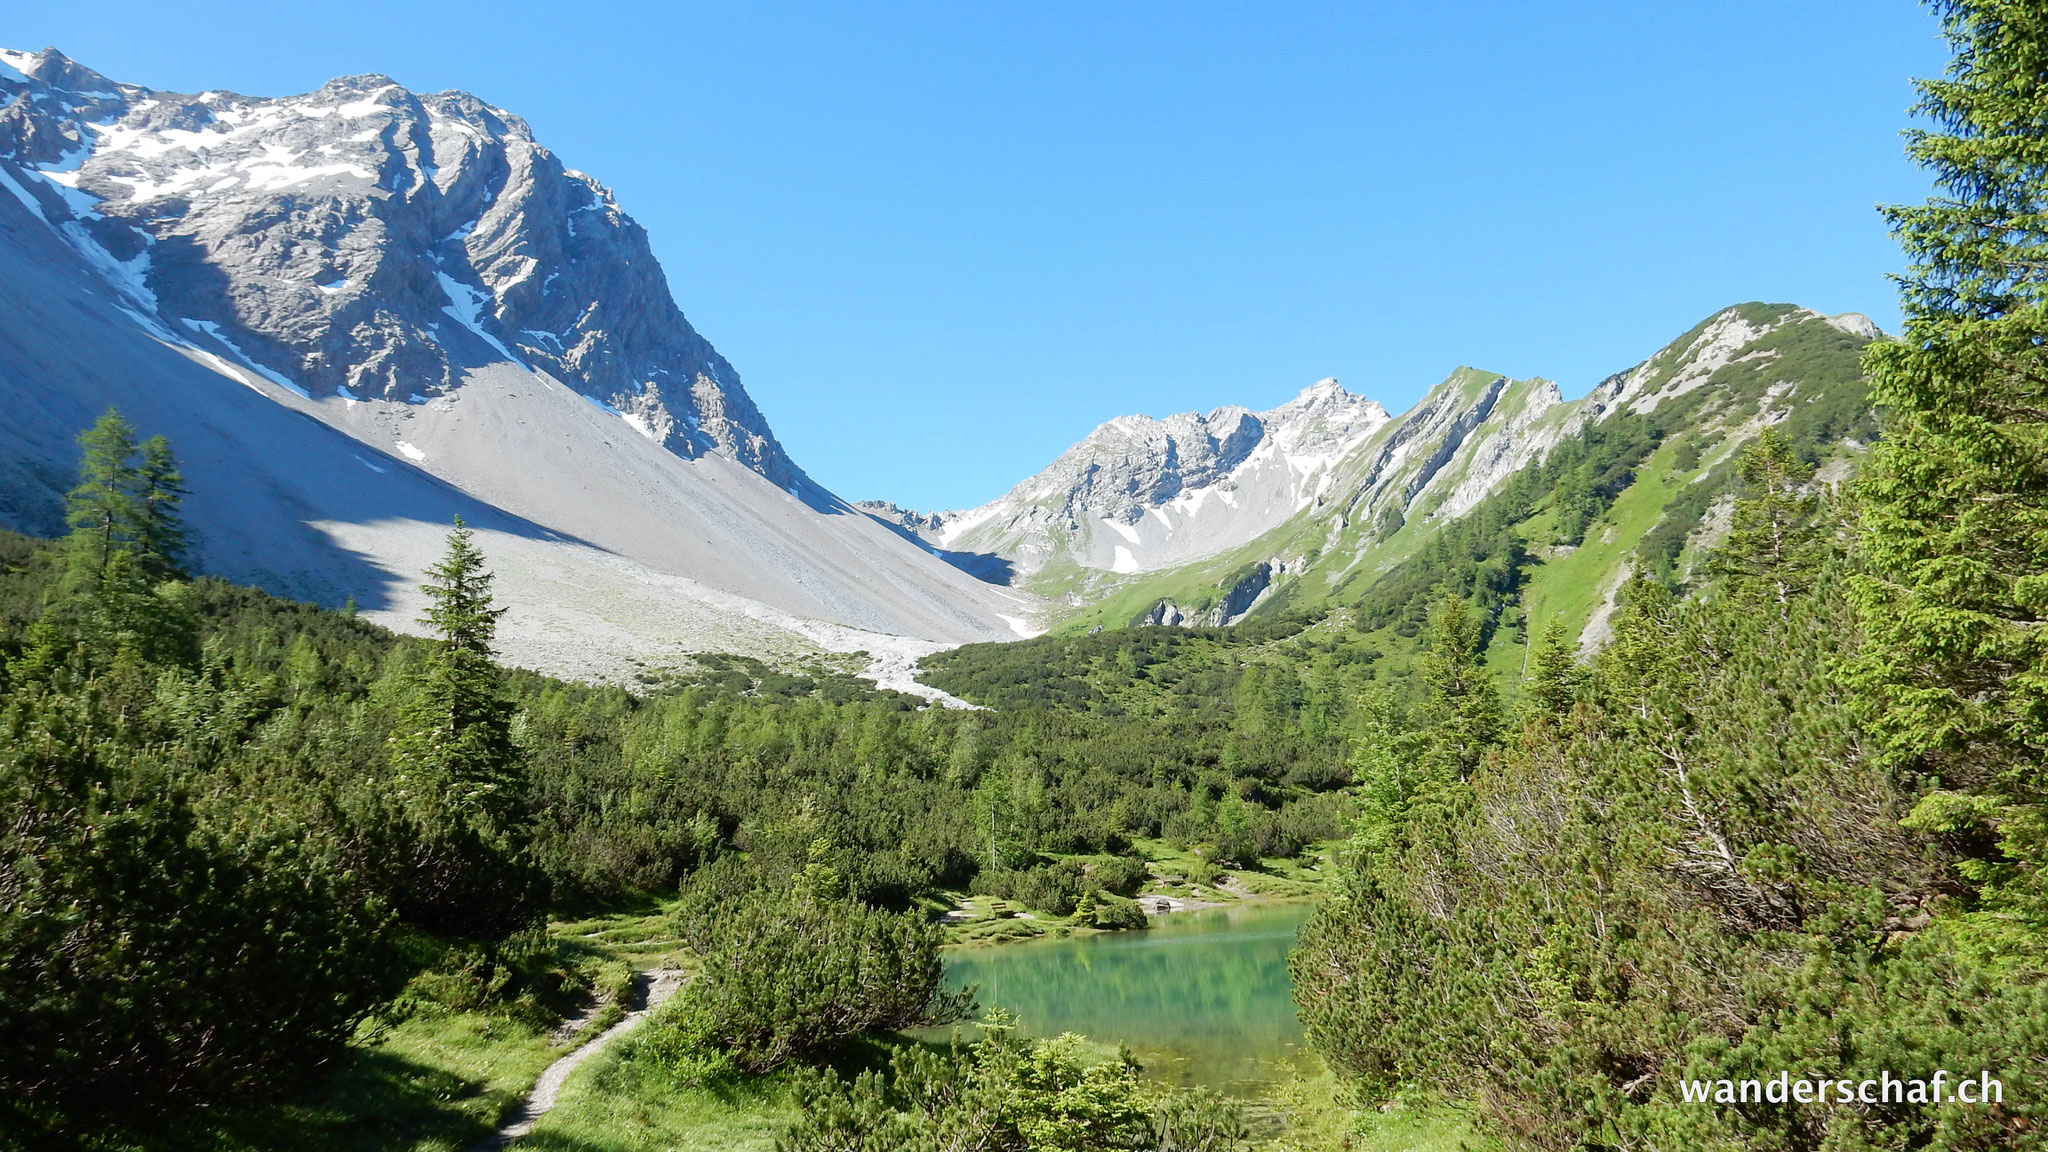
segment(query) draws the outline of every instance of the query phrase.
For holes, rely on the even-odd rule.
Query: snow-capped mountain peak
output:
[[[131,307],[166,333],[305,395],[420,402],[457,391],[469,371],[494,362],[539,369],[617,415],[637,433],[684,457],[722,452],[790,490],[813,487],[783,451],[731,367],[682,317],[642,230],[597,181],[563,166],[520,118],[463,92],[415,93],[383,74],[343,77],[302,95],[259,99],[217,89],[189,96],[113,82],[53,51],[0,53],[0,160],[13,162],[0,176],[90,259],[112,271]]]

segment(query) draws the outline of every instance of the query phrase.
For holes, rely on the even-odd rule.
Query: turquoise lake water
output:
[[[1286,965],[1297,929],[1312,909],[1307,903],[1258,904],[1157,916],[1151,929],[948,951],[947,977],[956,987],[978,983],[981,1008],[1001,1007],[1018,1015],[1020,1032],[1049,1037],[1072,1031],[1107,1044],[1126,1043],[1150,1075],[1171,1083],[1203,1085],[1250,1095],[1301,1059],[1304,1049]]]

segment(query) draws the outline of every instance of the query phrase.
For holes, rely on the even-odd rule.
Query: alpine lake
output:
[[[997,1007],[1016,1015],[1019,1033],[1043,1038],[1075,1032],[1104,1045],[1125,1044],[1150,1077],[1178,1085],[1200,1085],[1251,1098],[1309,1060],[1291,992],[1287,962],[1297,931],[1314,907],[1309,901],[1247,902],[1220,908],[1156,915],[1147,930],[1053,938],[993,946],[948,949],[945,964],[952,987],[977,986],[981,1012]],[[940,1039],[953,1030],[928,1030],[926,1037]]]

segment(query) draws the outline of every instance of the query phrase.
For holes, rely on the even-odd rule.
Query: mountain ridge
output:
[[[252,366],[314,396],[411,401],[444,395],[459,386],[461,370],[500,358],[541,369],[613,411],[641,434],[686,458],[721,449],[786,489],[817,489],[787,455],[731,366],[683,317],[639,224],[619,209],[609,190],[542,148],[523,119],[462,92],[414,93],[379,73],[334,79],[310,94],[263,99],[215,90],[191,96],[114,82],[50,49],[36,55],[0,50],[0,61],[41,91],[0,111],[0,151],[38,169],[46,181],[11,185],[64,224],[84,252],[95,246],[128,267],[132,300],[146,316],[159,307],[178,317],[174,336]]]
[[[0,403],[12,414],[0,433],[1,516],[10,526],[52,531],[77,458],[72,436],[110,403],[178,446],[188,477],[196,568],[331,606],[352,598],[378,623],[415,631],[420,579],[454,514],[475,524],[513,612],[502,635],[509,660],[549,672],[614,681],[715,650],[801,661],[862,652],[879,679],[908,686],[909,662],[939,646],[1025,634],[1038,611],[1030,596],[975,580],[853,509],[790,462],[729,366],[678,310],[640,231],[603,190],[532,142],[522,121],[461,93],[420,97],[374,77],[347,78],[301,96],[261,99],[216,92],[188,96],[115,83],[55,52],[0,57]]]
[[[1766,345],[1787,326],[1819,325],[1854,342],[1882,335],[1861,313],[1827,316],[1798,306],[1751,304],[1720,309],[1628,370],[1612,374],[1572,401],[1542,376],[1517,380],[1463,365],[1398,416],[1326,378],[1267,413],[1227,405],[1212,412],[1113,418],[994,502],[961,512],[924,513],[883,505],[862,505],[978,574],[992,572],[1065,606],[1063,627],[1142,623],[1220,624],[1234,621],[1286,581],[1315,565],[1329,573],[1332,552],[1347,556],[1336,576],[1349,575],[1414,517],[1440,523],[1465,516],[1515,472],[1543,461],[1557,444],[1621,411],[1640,414],[1693,404],[1686,398],[1730,372],[1765,369],[1783,353]],[[1241,516],[1220,532],[1190,522],[1211,498],[1237,512],[1245,488],[1262,496],[1256,516]],[[1304,438],[1303,412],[1343,413],[1344,418],[1316,427],[1329,454],[1310,457],[1288,452]],[[1304,483],[1276,484],[1273,476],[1241,471],[1261,454],[1287,458]],[[1248,422],[1255,431],[1226,454],[1208,428],[1221,422],[1237,434]],[[1205,468],[1180,467],[1182,446],[1192,441]],[[1132,603],[1133,590],[1157,584],[1163,591],[1148,604]],[[1845,347],[1824,368],[1830,379],[1843,371]],[[1799,381],[1787,378],[1772,396],[1796,390]]]

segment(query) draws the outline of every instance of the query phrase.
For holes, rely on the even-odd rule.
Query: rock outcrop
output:
[[[520,118],[461,92],[414,93],[381,74],[340,78],[311,93],[268,100],[219,91],[183,95],[114,82],[52,51],[0,54],[0,155],[20,167],[5,179],[89,259],[113,272],[130,307],[174,336],[310,395],[422,403],[458,389],[467,369],[503,360],[541,370],[623,418],[637,433],[686,458],[720,451],[786,488],[809,488],[724,358],[683,318],[643,231],[593,178],[564,167]]]

